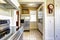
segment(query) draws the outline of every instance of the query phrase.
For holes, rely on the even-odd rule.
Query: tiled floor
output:
[[[42,37],[39,31],[37,30],[30,30],[30,32],[24,32],[23,36],[23,40],[42,40]]]

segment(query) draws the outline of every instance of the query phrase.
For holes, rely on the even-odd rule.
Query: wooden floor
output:
[[[42,36],[38,30],[30,30],[30,32],[26,32],[26,30],[23,34],[23,40],[42,40]]]

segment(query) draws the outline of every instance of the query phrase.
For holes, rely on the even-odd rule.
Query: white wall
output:
[[[44,33],[45,37],[44,35],[44,40],[54,40],[54,16],[46,15],[48,14],[47,10],[46,6],[47,8],[46,3],[45,1],[45,3],[44,6],[45,4],[44,10],[45,8],[44,12],[45,10],[44,17],[44,27],[45,25],[44,30],[45,32]],[[48,2],[49,2],[49,1],[48,0]]]
[[[45,19],[45,40],[54,40],[54,17],[52,16],[50,17],[46,16]]]
[[[13,8],[11,12],[12,14],[11,13],[12,21],[12,26],[16,26],[17,17],[16,12],[18,10],[13,10]]]
[[[45,7],[45,40],[56,40],[60,40],[60,30],[59,32],[60,28],[60,0],[55,0],[55,14],[54,12],[55,16],[47,16],[46,8],[46,4]],[[54,19],[55,19],[55,20],[54,21]],[[54,38],[55,38],[56,39],[54,39]]]
[[[4,9],[0,8],[0,15],[9,16],[11,16],[11,10],[7,9]]]

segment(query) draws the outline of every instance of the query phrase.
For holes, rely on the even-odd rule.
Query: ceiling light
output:
[[[3,0],[0,0],[0,3],[7,3]]]
[[[36,5],[34,4],[27,4],[30,6]]]

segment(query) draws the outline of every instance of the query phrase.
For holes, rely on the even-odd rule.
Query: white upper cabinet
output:
[[[20,5],[19,4],[18,0],[4,0],[2,1],[0,0],[0,7],[2,8],[13,9],[18,9]]]
[[[5,0],[14,7],[17,8],[19,8],[19,4],[18,0]]]

